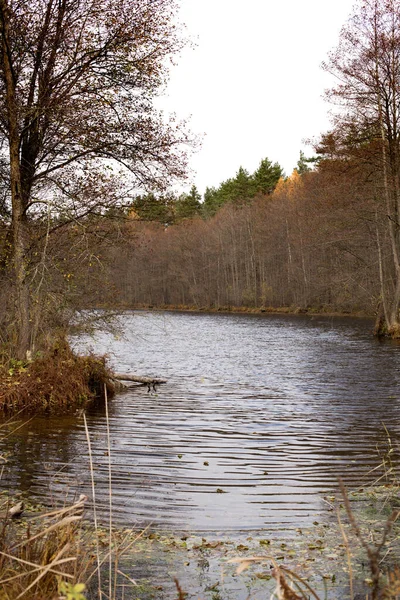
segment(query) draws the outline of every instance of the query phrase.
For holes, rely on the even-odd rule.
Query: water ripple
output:
[[[113,474],[113,500],[117,520],[125,524],[153,524],[177,529],[206,530],[258,529],[268,527],[293,528],[312,523],[327,507],[321,495],[336,492],[338,474],[352,487],[363,485],[378,475],[369,473],[380,461],[377,447],[383,451],[387,442],[383,422],[390,431],[394,444],[399,436],[399,346],[391,342],[379,343],[370,335],[371,323],[361,320],[278,316],[215,315],[127,313],[123,318],[126,337],[119,340],[102,333],[94,340],[79,340],[80,347],[94,346],[95,351],[108,353],[119,371],[166,377],[169,382],[151,394],[139,387],[117,397],[110,405],[111,455]],[[37,418],[0,445],[12,453],[3,484],[48,502],[51,497],[90,489],[85,433],[81,419],[67,417],[56,419]],[[104,409],[95,408],[88,415],[96,477],[97,503],[107,509],[108,463]]]

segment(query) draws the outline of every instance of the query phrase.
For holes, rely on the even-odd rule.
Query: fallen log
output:
[[[129,374],[125,374],[115,373],[114,378],[118,380],[134,382],[139,383],[146,385],[151,385],[167,383],[167,380],[158,378],[152,378],[133,375]]]
[[[145,377],[128,374],[124,374],[116,373],[114,375],[115,384],[119,383],[123,388],[127,389],[127,385],[121,384],[121,381],[127,381],[137,383],[148,386],[148,391],[150,392],[152,387],[155,392],[156,390],[156,385],[168,382],[165,379]]]

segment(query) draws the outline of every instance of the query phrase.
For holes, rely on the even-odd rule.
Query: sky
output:
[[[203,194],[207,186],[217,186],[223,181],[235,175],[240,166],[253,173],[262,159],[267,157],[273,162],[277,161],[289,176],[297,162],[301,148],[309,157],[314,151],[303,144],[303,140],[315,137],[329,129],[329,104],[322,98],[324,90],[333,84],[333,78],[321,69],[321,64],[338,42],[340,30],[351,12],[354,0],[180,0],[180,21],[186,25],[186,32],[196,45],[183,51],[176,66],[171,69],[170,81],[165,95],[161,100],[161,108],[167,112],[175,112],[180,119],[190,117],[190,130],[203,136],[202,148],[191,158],[192,180]]]

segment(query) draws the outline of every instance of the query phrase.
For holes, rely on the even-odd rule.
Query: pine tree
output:
[[[201,213],[201,196],[197,189],[197,188],[194,184],[188,194],[182,194],[176,202],[175,207],[176,219],[192,218]]]
[[[268,194],[272,193],[276,186],[279,180],[283,175],[283,170],[277,162],[273,164],[267,157],[261,161],[259,166],[253,175],[255,193]]]

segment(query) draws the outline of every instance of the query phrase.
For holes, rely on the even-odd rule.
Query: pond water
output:
[[[323,497],[337,491],[339,475],[351,489],[374,480],[376,473],[372,473],[387,445],[386,426],[395,445],[400,436],[400,347],[392,341],[379,342],[371,336],[371,321],[307,316],[126,312],[121,318],[125,335],[119,338],[101,332],[93,338],[75,341],[77,347],[107,354],[117,371],[167,378],[168,382],[149,393],[146,387],[137,387],[119,395],[109,403],[113,499],[116,520],[121,524],[142,526],[149,523],[162,529],[217,532],[276,529],[288,531],[311,524],[330,508]],[[2,477],[2,487],[21,492],[47,504],[78,492],[90,492],[89,460],[82,416],[35,418],[0,441],[0,452],[8,452],[8,461]],[[106,511],[108,492],[107,432],[104,407],[91,407],[88,415],[96,482],[96,503]]]

